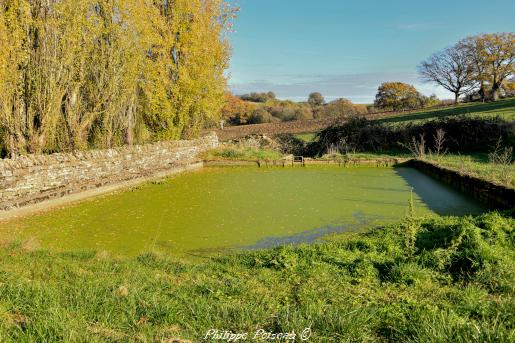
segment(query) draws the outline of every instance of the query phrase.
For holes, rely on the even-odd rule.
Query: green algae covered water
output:
[[[129,190],[98,197],[63,208],[23,219],[0,224],[0,238],[23,240],[34,239],[44,247],[57,251],[86,250],[106,251],[114,255],[133,256],[145,252],[157,250],[173,254],[189,254],[208,253],[235,248],[248,249],[269,247],[281,244],[311,242],[331,233],[367,228],[397,221],[406,215],[412,188],[417,215],[460,215],[481,213],[486,209],[477,202],[411,168],[383,168],[367,167],[345,168],[334,166],[303,168],[274,168],[228,167],[208,168],[179,175],[162,182],[146,184]]]

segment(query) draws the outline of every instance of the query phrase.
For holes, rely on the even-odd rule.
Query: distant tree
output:
[[[422,107],[424,102],[423,100],[423,96],[411,85],[400,82],[385,82],[378,89],[375,101],[375,106],[381,109],[389,109],[393,110],[412,109]]]
[[[294,112],[294,120],[304,120],[313,119],[313,111],[311,108],[304,106],[299,106]]]
[[[470,99],[477,96],[484,102],[486,98],[487,94],[487,85],[489,78],[487,70],[487,65],[484,54],[480,53],[484,49],[484,45],[482,40],[477,39],[477,35],[473,37],[469,37],[460,41],[457,45],[459,49],[462,49],[467,55],[469,59],[468,62],[472,68],[474,73],[473,77],[479,85],[479,89],[475,92],[471,92],[466,96]]]
[[[224,106],[222,109],[222,119],[226,120],[231,124],[237,125],[246,124],[249,120],[255,108],[255,105],[249,102],[243,100],[227,92],[226,97],[226,101]]]
[[[360,114],[364,114],[368,113],[366,105],[358,105],[354,104],[348,99],[341,98],[333,101],[318,109],[316,113],[316,118],[337,117],[345,117],[354,116]]]
[[[309,95],[308,102],[312,107],[322,106],[325,102],[325,100],[321,93],[317,92],[314,92]]]
[[[272,116],[265,108],[261,107],[255,109],[249,119],[248,123],[250,124],[254,124],[269,123],[273,121],[273,117]]]
[[[265,103],[271,100],[275,100],[277,98],[276,97],[275,93],[271,92],[262,92],[264,93],[257,92],[253,92],[249,94],[245,94],[239,97],[243,100],[252,102]]]
[[[459,97],[464,94],[468,93],[477,87],[478,83],[473,65],[469,55],[466,50],[459,45],[448,48],[433,55],[427,60],[421,63],[418,69],[421,76],[427,82],[433,82],[454,94],[455,98],[453,102],[458,103]]]
[[[427,97],[425,102],[424,105],[425,107],[429,107],[436,106],[440,104],[442,104],[441,103],[440,99],[435,95],[437,94],[433,94],[428,97]]]
[[[286,105],[283,103],[277,103],[279,104],[275,104],[272,106],[268,106],[266,107],[268,112],[275,118],[276,118],[280,121],[290,121],[295,119],[294,117],[295,107],[293,106]]]
[[[479,81],[486,81],[490,86],[490,91],[489,98],[494,101],[498,99],[500,91],[504,81],[512,77],[515,73],[515,33],[494,33],[492,34],[486,34],[469,38],[468,41],[474,49],[467,50],[473,59],[477,62],[473,65],[478,76]]]

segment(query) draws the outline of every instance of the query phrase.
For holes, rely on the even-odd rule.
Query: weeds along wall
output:
[[[50,155],[30,155],[9,159],[0,160],[0,210],[4,210],[23,206],[91,189],[145,177],[150,177],[199,162],[197,156],[201,152],[218,146],[218,137],[214,133],[198,139],[186,141],[169,141],[137,146],[128,146],[103,150],[79,151],[71,153],[58,153]]]

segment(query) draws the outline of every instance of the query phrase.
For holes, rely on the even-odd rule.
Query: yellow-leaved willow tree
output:
[[[177,138],[181,136],[189,137],[197,133],[205,121],[212,121],[218,118],[225,102],[226,82],[224,73],[229,61],[229,47],[224,35],[234,12],[221,0],[162,0],[155,2],[164,21],[161,44],[153,48],[151,54],[155,63],[151,64],[147,75],[152,75],[154,88],[145,88],[144,93],[147,100],[143,105],[148,106],[144,111],[146,121],[160,139]]]
[[[4,155],[12,155],[104,147],[194,136],[208,123],[217,120],[225,99],[226,79],[224,74],[229,58],[229,48],[225,35],[235,12],[222,0],[0,0],[0,127]]]

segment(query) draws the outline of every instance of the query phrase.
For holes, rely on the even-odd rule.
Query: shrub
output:
[[[240,98],[245,101],[255,102],[262,103],[266,103],[267,101],[275,99],[276,97],[275,93],[271,92],[266,92],[262,93],[256,92],[251,92],[253,93],[241,95]]]
[[[254,124],[269,123],[273,121],[273,117],[272,116],[266,109],[262,108],[258,108],[253,112],[248,121],[249,124]]]
[[[339,118],[355,116],[355,115],[368,113],[367,105],[360,105],[354,104],[350,101],[342,98],[331,102],[322,107],[318,108],[315,114],[315,118],[339,117]]]
[[[513,145],[515,138],[513,131],[509,123],[499,118],[469,118],[463,117],[439,119],[419,124],[411,124],[400,126],[390,126],[373,122],[363,118],[353,117],[347,122],[329,127],[318,134],[313,149],[317,154],[324,154],[329,146],[338,145],[345,151],[377,151],[394,150],[408,147],[413,142],[413,138],[425,137],[425,148],[434,151],[443,149],[450,152],[487,152],[494,148],[500,138],[506,145]],[[438,132],[445,132],[445,140],[444,147],[439,141]]]
[[[292,134],[280,134],[274,138],[280,146],[283,153],[291,154],[295,155],[304,156],[309,154],[306,149],[308,145],[306,142],[296,137]]]
[[[313,112],[310,108],[304,107],[300,107],[296,109],[295,108],[293,116],[293,120],[304,120],[313,119]]]

